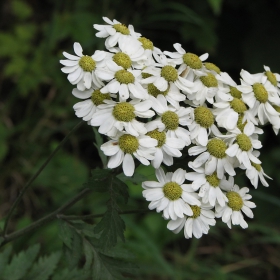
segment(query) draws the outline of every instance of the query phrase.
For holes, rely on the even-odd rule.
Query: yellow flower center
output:
[[[132,62],[129,56],[126,54],[122,52],[118,52],[120,53],[116,53],[113,57],[113,61],[118,65],[126,69],[130,68],[132,64]]]
[[[124,35],[129,35],[130,33],[129,29],[125,26],[127,25],[121,24],[114,24],[113,27],[117,32],[119,32]]]
[[[259,102],[263,103],[267,102],[268,98],[268,93],[264,86],[263,85],[259,83],[255,83],[254,85],[253,83],[253,91],[256,98]]]
[[[261,171],[261,165],[259,164],[257,164],[251,161],[251,165],[259,172]]]
[[[189,217],[194,219],[200,216],[201,212],[201,208],[198,206],[194,205],[190,205],[191,208],[193,212],[193,216],[191,216]]]
[[[163,192],[166,198],[167,198],[172,201],[176,200],[180,198],[182,194],[182,189],[179,184],[178,184],[175,182],[167,182],[163,187]]]
[[[242,92],[240,91],[235,87],[230,86],[230,94],[235,98],[236,98],[240,99],[242,96]]]
[[[161,91],[153,84],[148,84],[148,93],[153,96],[156,97],[161,94],[164,96],[166,96],[167,95],[169,91],[169,87],[168,86],[167,90],[163,91]]]
[[[239,211],[243,206],[243,201],[240,195],[239,194],[239,193],[232,191],[228,192],[227,191],[226,195],[228,199],[228,206],[234,211]]]
[[[202,106],[200,107],[195,108],[194,112],[195,120],[199,125],[205,128],[209,128],[214,122],[214,116],[210,109]]]
[[[220,74],[220,72],[221,72],[219,67],[218,67],[214,64],[209,62],[205,62],[207,63],[204,63],[204,65],[206,68],[206,69],[215,71],[216,73]]]
[[[207,145],[207,149],[210,154],[215,157],[221,159],[227,156],[225,152],[227,148],[225,142],[220,139],[216,138],[214,138],[209,141]]]
[[[134,154],[132,153],[136,152],[139,146],[139,144],[138,139],[134,136],[127,134],[123,134],[119,139],[119,146],[121,150],[125,153]]]
[[[274,74],[270,71],[266,71],[265,74],[270,82],[271,82],[272,85],[277,86],[277,80],[275,74]]]
[[[179,125],[179,118],[177,114],[171,111],[167,111],[163,113],[161,117],[163,124],[165,124],[167,130],[176,130]]]
[[[237,135],[236,138],[237,143],[242,151],[248,151],[252,148],[252,144],[250,138],[245,134],[244,133]]]
[[[92,92],[92,94],[91,99],[93,103],[97,106],[104,103],[103,101],[106,99],[108,100],[111,99],[110,95],[109,93],[105,94],[101,93],[99,89]]]
[[[178,73],[176,69],[173,66],[168,65],[164,66],[161,70],[161,75],[166,81],[171,82],[175,82],[178,78]]]
[[[96,65],[96,62],[91,58],[93,57],[89,56],[86,55],[82,57],[81,58],[79,61],[79,65],[83,70],[87,72],[91,72],[95,69]]]
[[[125,122],[129,122],[133,120],[135,118],[134,107],[134,106],[129,103],[125,102],[121,102],[123,103],[116,104],[113,110],[113,116],[114,116],[116,120]]]
[[[244,128],[247,123],[247,122],[246,120],[243,124],[242,122],[244,115],[242,114],[240,114],[238,118],[237,125],[237,126],[240,130],[241,131],[243,132]]]
[[[152,76],[151,74],[142,72],[141,74],[143,79],[145,79]]]
[[[142,37],[137,40],[141,42],[144,49],[148,49],[153,50],[154,46],[153,48],[153,44],[152,41],[151,41],[148,39],[144,37]]]
[[[245,104],[241,99],[235,98],[230,102],[230,104],[231,108],[236,112],[240,114],[241,113],[245,112],[247,109],[246,105]]]
[[[155,139],[159,142],[158,143],[157,147],[161,147],[165,144],[166,140],[166,135],[164,131],[161,132],[156,129],[154,130],[149,132],[145,135],[151,136],[150,137]]]
[[[201,82],[207,87],[209,88],[210,87],[216,87],[218,86],[218,82],[214,75],[210,73],[208,73],[207,76],[204,76],[200,77]]]
[[[213,187],[218,187],[220,182],[220,180],[217,176],[217,174],[215,171],[214,173],[210,175],[206,175],[205,177],[208,183]]]
[[[133,74],[126,70],[120,70],[115,73],[115,77],[118,82],[122,84],[125,84],[134,83],[135,79],[135,76],[134,78]]]
[[[191,53],[187,53],[183,55],[183,62],[191,68],[194,69],[198,69],[202,68],[202,62],[199,57],[195,54]]]

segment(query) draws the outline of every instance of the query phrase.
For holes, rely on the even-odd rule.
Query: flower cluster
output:
[[[197,55],[186,51],[179,43],[174,44],[174,52],[162,51],[154,46],[150,40],[135,32],[133,26],[127,26],[115,20],[112,21],[104,17],[105,25],[94,24],[97,37],[104,38],[106,51],[97,50],[91,55],[84,55],[80,43],[74,43],[74,55],[63,52],[66,59],[59,62],[65,66],[61,70],[67,74],[69,82],[77,87],[71,93],[76,97],[83,100],[74,105],[75,114],[90,125],[98,128],[99,133],[107,136],[109,141],[101,145],[101,150],[109,157],[108,168],[115,168],[121,165],[126,176],[133,176],[135,169],[135,159],[146,165],[153,165],[158,181],[147,181],[142,184],[144,197],[150,202],[149,208],[162,213],[163,217],[169,221],[167,227],[176,233],[183,229],[186,238],[199,237],[208,233],[209,227],[215,225],[215,218],[221,218],[228,226],[239,225],[243,228],[248,227],[243,215],[253,218],[252,208],[256,207],[251,198],[246,187],[240,188],[233,182],[238,168],[243,169],[254,187],[257,188],[259,179],[264,186],[269,186],[264,177],[268,177],[263,171],[259,157],[262,145],[258,138],[263,131],[258,126],[270,123],[277,135],[280,127],[280,75],[272,72],[269,67],[264,66],[264,73],[252,74],[244,70],[241,71],[241,85],[237,84],[226,72],[222,72],[216,65],[207,61],[208,54]],[[173,172],[164,172],[161,165],[172,166],[174,158],[181,158],[184,147],[193,161],[188,162],[189,172],[180,168]]]

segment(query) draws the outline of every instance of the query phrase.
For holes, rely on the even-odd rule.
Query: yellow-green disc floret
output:
[[[214,75],[210,73],[208,73],[207,76],[204,76],[200,77],[201,82],[207,87],[209,88],[210,87],[216,87],[218,86],[218,82]]]
[[[169,87],[168,86],[167,90],[163,91],[161,91],[153,84],[148,84],[148,88],[147,89],[149,94],[155,97],[156,97],[161,94],[164,96],[166,96],[167,95],[169,91]]]
[[[226,195],[228,199],[228,206],[234,211],[239,211],[243,206],[243,201],[241,197],[237,192],[231,191],[229,192],[227,192]]]
[[[275,74],[274,74],[270,71],[266,71],[265,74],[270,82],[271,82],[272,85],[277,86],[277,80]]]
[[[166,127],[167,130],[174,130],[178,128],[179,124],[179,118],[177,114],[171,111],[167,111],[163,113],[161,117],[163,123]]]
[[[113,27],[117,32],[119,32],[124,35],[129,35],[130,33],[130,32],[126,25],[122,24],[114,24]]]
[[[120,52],[116,53],[113,57],[113,61],[118,65],[124,68],[125,69],[127,69],[131,67],[132,63],[132,62],[129,56],[126,54],[122,52]]]
[[[126,70],[119,70],[115,73],[115,77],[118,82],[122,84],[125,84],[134,83],[135,79],[135,78],[132,73]]]
[[[142,72],[141,74],[143,79],[145,79],[152,76],[151,74]]]
[[[191,208],[193,212],[193,216],[191,216],[189,217],[194,219],[200,216],[201,212],[201,208],[198,206],[194,205],[190,205]]]
[[[214,138],[209,141],[207,145],[207,149],[210,154],[215,157],[221,159],[227,156],[225,152],[227,148],[225,142],[220,139],[216,138]]]
[[[205,128],[209,128],[213,123],[214,125],[214,116],[210,109],[202,106],[201,106],[194,109],[194,113],[195,121],[201,126]]]
[[[164,131],[160,132],[161,131],[157,131],[159,130],[157,129],[154,130],[149,132],[145,135],[151,136],[150,137],[155,139],[159,142],[158,143],[157,147],[161,147],[165,144],[166,140],[166,135]]]
[[[185,53],[183,56],[183,62],[188,66],[193,69],[198,69],[202,68],[202,62],[199,57],[195,54],[191,53]]]
[[[88,56],[86,55],[82,57],[81,58],[79,61],[79,65],[83,70],[87,72],[91,72],[95,69],[96,65],[96,63],[91,56]]]
[[[138,150],[139,144],[138,139],[134,136],[127,134],[123,134],[119,139],[119,146],[121,150],[125,153],[132,154]]]
[[[234,100],[230,101],[230,105],[232,109],[236,112],[240,114],[240,113],[244,113],[247,109],[246,105],[245,104],[242,100],[237,98],[233,98],[233,99]]]
[[[246,121],[243,123],[242,123],[244,115],[245,114],[241,114],[238,116],[237,127],[241,130],[239,131],[243,132],[244,128],[247,123],[247,121]]]
[[[161,71],[161,75],[166,81],[171,82],[175,82],[178,78],[178,73],[176,69],[173,66],[167,65],[163,67],[162,67]]]
[[[264,86],[260,83],[256,83],[254,84],[253,85],[253,91],[256,98],[259,102],[263,103],[267,102],[268,98],[268,93]]]
[[[259,172],[261,171],[261,165],[259,164],[257,164],[251,161],[251,165]]]
[[[151,41],[148,39],[144,37],[142,37],[138,39],[142,44],[142,45],[144,49],[148,49],[153,50],[154,47],[152,41]]]
[[[272,105],[273,108],[279,113],[280,113],[280,106],[274,105]]]
[[[240,91],[235,87],[230,86],[230,94],[235,98],[236,98],[240,99],[242,96],[242,92]]]
[[[252,148],[252,144],[250,138],[245,134],[244,133],[237,135],[236,138],[237,143],[242,151],[248,151]]]
[[[207,63],[204,63],[204,65],[206,68],[206,69],[215,71],[216,73],[220,74],[220,72],[221,72],[219,67],[218,67],[214,64],[209,62],[205,62]]]
[[[214,173],[210,175],[206,175],[205,177],[208,183],[213,187],[218,187],[220,183],[220,179],[217,177],[217,173],[215,171]]]
[[[111,98],[109,93],[105,94],[101,93],[99,89],[97,90],[95,90],[92,94],[91,99],[93,103],[97,106],[104,103],[103,101],[106,99],[111,99]]]
[[[135,117],[135,115],[134,110],[135,110],[134,106],[129,103],[125,102],[121,102],[123,103],[116,104],[113,110],[113,116],[114,116],[116,120],[125,122],[129,122],[133,120]]]
[[[180,198],[182,194],[182,189],[179,184],[178,184],[175,182],[167,182],[163,187],[163,192],[166,198],[167,198],[172,201],[176,200]]]

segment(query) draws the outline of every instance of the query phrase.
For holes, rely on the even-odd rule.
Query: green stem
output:
[[[22,197],[29,187],[33,182],[39,175],[43,170],[49,162],[64,144],[67,141],[74,131],[78,129],[78,128],[85,122],[81,121],[69,132],[56,148],[50,155],[47,159],[42,165],[37,172],[33,175],[20,192],[18,196],[12,206],[7,215],[7,217],[4,226],[3,232],[3,236],[5,236],[6,235],[9,223],[9,222],[14,211],[18,205]]]
[[[92,214],[79,216],[75,215],[62,215],[62,214],[57,216],[57,218],[68,220],[86,220],[96,218],[103,217],[105,213],[101,214]],[[148,209],[140,209],[136,210],[120,211],[118,213],[122,215],[123,214],[130,214],[141,213],[150,212],[150,210]]]
[[[53,220],[66,210],[72,206],[77,202],[82,199],[85,195],[91,191],[88,187],[78,194],[73,198],[56,210],[48,215],[38,220],[26,227],[10,234],[5,236],[4,235],[4,240],[1,245],[2,246],[15,239],[30,232],[47,223]]]

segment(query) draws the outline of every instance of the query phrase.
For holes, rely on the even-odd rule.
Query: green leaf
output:
[[[65,269],[61,271],[58,272],[60,273],[55,273],[55,275],[53,275],[52,280],[84,280],[88,279],[88,277],[87,275],[83,275],[83,271],[75,268],[69,271],[69,269]]]
[[[9,246],[1,253],[0,254],[0,272],[3,272],[6,266],[9,261],[9,257],[11,253],[12,249],[12,248],[13,247]]]
[[[55,252],[48,256],[42,257],[39,260],[32,268],[30,272],[25,279],[28,280],[48,280],[49,276],[51,276],[56,267],[61,255],[61,253],[59,252]]]
[[[5,269],[3,273],[3,279],[12,280],[19,280],[23,278],[27,272],[28,270],[32,265],[39,251],[40,246],[37,244],[24,251],[22,251],[13,257],[12,260],[9,265],[5,267]]]
[[[118,237],[122,239],[123,241],[125,240],[124,236],[125,224],[121,217],[120,216],[117,210],[110,205],[109,204],[107,212],[104,215],[101,221],[96,225],[95,229],[95,233],[101,233],[100,240],[99,238],[100,246],[104,249],[108,249],[116,245],[118,241]]]
[[[87,183],[84,184],[84,186],[89,188],[97,192],[107,192],[111,184],[112,176],[111,170],[107,169],[95,169],[91,171],[92,176]]]
[[[210,5],[213,11],[216,15],[220,14],[223,0],[208,0],[208,2]]]
[[[95,139],[96,143],[94,143],[94,145],[97,149],[104,168],[107,166],[107,157],[100,148],[100,147],[103,143],[103,139],[101,135],[98,131],[97,128],[93,127],[94,135],[95,135]]]
[[[116,177],[113,179],[112,186],[113,184],[112,188],[117,198],[120,197],[122,197],[124,200],[125,205],[128,201],[129,196],[128,189],[127,185],[119,179]]]

